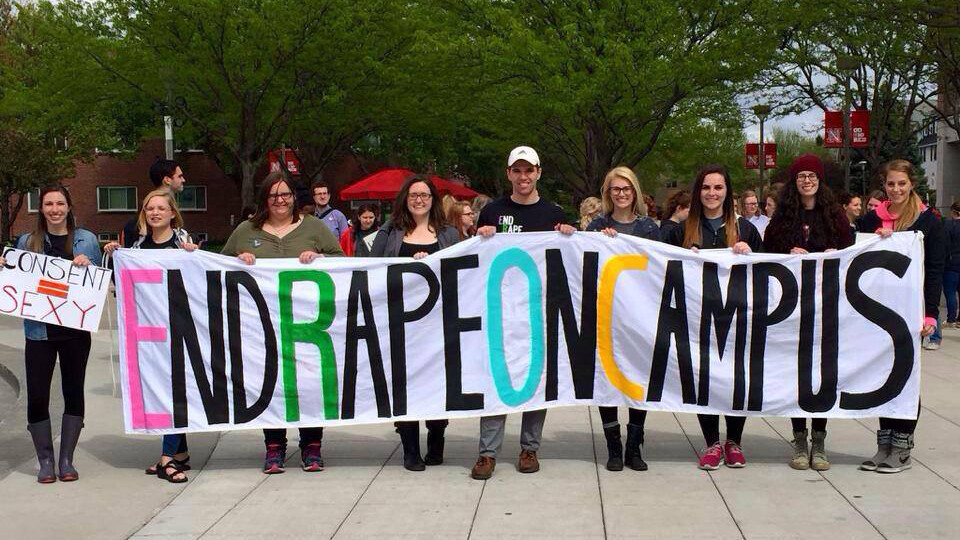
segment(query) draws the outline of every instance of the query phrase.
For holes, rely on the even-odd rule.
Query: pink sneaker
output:
[[[741,448],[738,444],[731,440],[727,440],[724,444],[723,450],[725,463],[727,467],[734,468],[741,468],[745,467],[746,463],[745,457]]]
[[[703,470],[717,470],[724,461],[724,451],[719,442],[705,449],[701,457],[700,458],[698,467]]]

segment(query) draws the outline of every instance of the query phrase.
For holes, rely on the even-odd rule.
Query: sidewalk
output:
[[[286,474],[271,476],[260,474],[263,448],[260,430],[189,436],[193,467],[189,483],[176,485],[143,475],[143,468],[159,457],[160,438],[123,435],[120,400],[114,395],[109,365],[109,333],[96,334],[87,373],[87,420],[75,459],[82,478],[73,484],[40,485],[35,482],[35,460],[25,427],[24,391],[17,400],[9,386],[0,390],[0,502],[0,538],[191,538],[598,538],[958,538],[960,517],[960,330],[946,330],[941,351],[924,353],[923,404],[912,471],[888,476],[858,471],[856,465],[874,451],[876,421],[830,420],[828,446],[833,468],[825,473],[789,469],[791,428],[787,419],[749,419],[743,443],[749,466],[707,473],[696,469],[696,455],[703,443],[694,415],[651,413],[648,418],[644,452],[650,471],[605,471],[606,450],[596,409],[580,407],[550,410],[546,424],[539,473],[525,476],[515,471],[520,416],[509,418],[507,439],[493,479],[483,482],[470,479],[469,470],[477,456],[477,419],[451,421],[444,464],[415,474],[402,469],[398,437],[390,424],[328,429],[324,440],[325,472],[309,474],[299,471],[294,429]],[[2,316],[0,326],[0,364],[22,377],[22,330],[18,320]],[[58,425],[60,404],[51,409]]]

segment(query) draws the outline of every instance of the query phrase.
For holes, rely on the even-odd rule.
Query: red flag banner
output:
[[[777,164],[777,147],[776,143],[763,143],[764,165],[765,169],[772,169],[776,168]]]
[[[824,116],[824,131],[823,146],[826,148],[841,148],[843,145],[843,119],[842,112],[838,111],[825,111]]]
[[[745,169],[759,169],[759,144],[755,143],[747,143],[745,146]]]
[[[869,146],[869,134],[870,110],[855,110],[851,112],[851,147],[862,148]]]

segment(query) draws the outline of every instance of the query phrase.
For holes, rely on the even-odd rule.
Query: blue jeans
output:
[[[185,434],[163,435],[162,455],[168,457],[173,457],[177,454],[187,453],[187,443]]]
[[[943,274],[943,293],[946,299],[947,313],[947,318],[945,322],[952,323],[957,321],[958,311],[958,287],[960,287],[960,273],[954,271],[946,270]]]
[[[934,332],[929,336],[928,341],[932,343],[940,343],[942,339],[941,328],[941,324],[939,318],[937,318]]]

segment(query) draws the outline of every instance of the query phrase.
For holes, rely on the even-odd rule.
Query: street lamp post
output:
[[[769,105],[761,104],[753,107],[754,114],[758,117],[759,121],[760,140],[759,143],[759,177],[760,185],[764,185],[765,159],[764,136],[764,126],[765,118],[771,113],[771,108]]]
[[[844,85],[845,89],[843,111],[842,109],[843,125],[843,138],[841,152],[841,163],[844,173],[844,188],[848,193],[850,190],[850,156],[851,140],[850,109],[852,100],[850,82],[852,73],[860,68],[860,62],[857,58],[850,56],[838,56],[836,60],[836,66],[838,70],[844,73]]]

